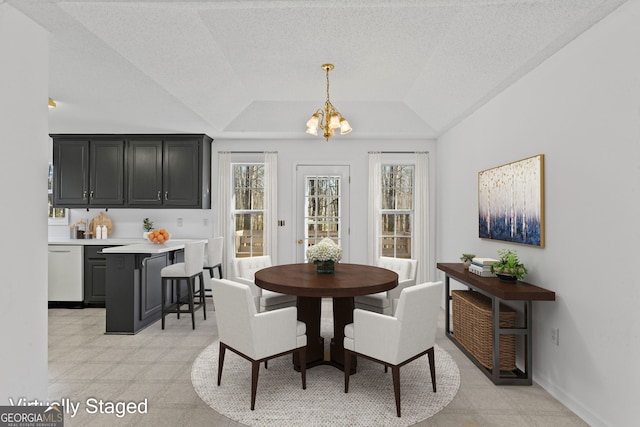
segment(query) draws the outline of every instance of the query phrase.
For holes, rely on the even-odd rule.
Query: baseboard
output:
[[[607,427],[609,425],[563,389],[552,382],[544,376],[534,375],[533,380],[561,403],[573,412],[586,423],[593,427]]]

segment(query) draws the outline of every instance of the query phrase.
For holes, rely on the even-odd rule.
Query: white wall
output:
[[[368,151],[428,151],[430,156],[431,196],[432,200],[431,207],[433,211],[431,227],[435,227],[435,142],[428,140],[387,141],[383,140],[367,141],[341,139],[339,135],[327,142],[321,137],[310,137],[295,141],[253,140],[249,141],[229,140],[214,141],[212,149],[213,163],[213,171],[217,170],[218,151],[256,151],[265,150],[278,152],[278,200],[279,220],[285,220],[285,227],[279,227],[278,238],[278,262],[283,263],[295,262],[296,241],[294,196],[295,188],[295,164],[334,164],[349,165],[351,177],[350,198],[350,225],[351,229],[349,263],[367,263],[368,197]],[[212,195],[217,191],[216,172],[212,186]],[[431,254],[435,261],[435,240],[432,240]]]
[[[69,209],[70,225],[80,221],[89,222],[103,211],[111,219],[113,226],[111,238],[142,238],[143,232],[143,219],[148,217],[153,222],[156,229],[164,228],[171,233],[171,238],[207,238],[212,236],[212,210],[208,209],[98,209],[93,208],[88,211],[84,209]],[[69,239],[69,227],[65,225],[51,225],[48,234],[50,240]],[[177,225],[180,218],[183,226]]]
[[[0,234],[4,250],[2,256],[2,282],[0,286],[0,405],[9,405],[9,398],[47,399],[47,381],[47,222],[46,218],[47,164],[48,153],[47,149],[48,48],[47,32],[6,4],[0,4],[0,88],[2,99],[0,103],[0,181],[3,185],[2,200],[3,207],[0,211]],[[14,215],[17,209],[21,215]]]
[[[640,353],[639,314],[640,293],[634,255],[640,240],[640,53],[640,1],[632,0],[599,23],[438,140],[438,260],[445,262],[457,261],[461,252],[473,252],[482,256],[495,257],[497,248],[515,247],[530,270],[526,280],[556,292],[556,301],[534,303],[534,380],[592,425],[627,426],[637,424],[637,385],[640,379],[636,361]],[[545,154],[546,246],[542,249],[479,239],[477,227],[477,172],[539,153]],[[551,327],[560,328],[560,345],[553,345],[549,336]]]

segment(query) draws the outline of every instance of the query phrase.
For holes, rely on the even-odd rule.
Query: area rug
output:
[[[217,386],[218,343],[217,339],[199,355],[192,366],[191,379],[195,390],[201,399],[217,412],[229,418],[249,426],[405,426],[414,424],[437,413],[453,400],[460,386],[460,374],[456,363],[448,353],[436,345],[435,350],[437,392],[433,394],[428,361],[426,355],[400,368],[401,386],[401,419],[396,416],[395,402],[391,375],[391,371],[385,374],[383,365],[359,358],[357,373],[351,376],[349,393],[344,394],[344,376],[342,371],[327,365],[317,366],[307,370],[307,390],[302,390],[300,373],[293,370],[291,355],[269,360],[268,370],[261,365],[258,383],[255,410],[250,411],[251,364],[230,351],[226,352],[221,385]]]

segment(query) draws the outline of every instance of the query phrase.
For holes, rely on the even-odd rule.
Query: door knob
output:
[[[298,240],[297,242],[298,244],[302,244],[303,242],[303,240]]]

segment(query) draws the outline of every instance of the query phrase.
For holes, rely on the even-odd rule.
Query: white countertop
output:
[[[69,239],[49,240],[48,243],[50,245],[75,245],[84,246],[91,245],[114,246],[129,245],[133,244],[144,243],[147,239],[137,238],[110,238],[106,239]]]
[[[184,247],[185,243],[203,241],[202,239],[171,239],[167,242],[162,244],[156,244],[139,240],[139,243],[130,244],[122,246],[116,246],[103,249],[102,252],[107,254],[112,253],[150,253],[155,254],[168,252],[185,248]]]

